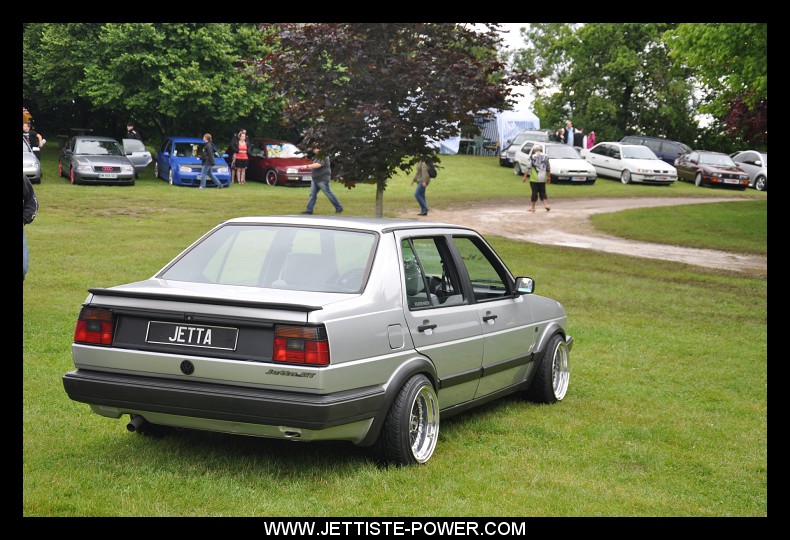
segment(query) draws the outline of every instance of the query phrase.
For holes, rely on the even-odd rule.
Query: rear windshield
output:
[[[226,224],[202,239],[156,277],[170,280],[227,285],[282,289],[300,291],[331,292],[360,292],[372,260],[377,237],[374,233],[314,227],[271,225]]]

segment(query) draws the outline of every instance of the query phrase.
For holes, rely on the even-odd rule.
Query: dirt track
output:
[[[469,226],[486,235],[495,235],[540,244],[574,247],[647,258],[662,259],[712,268],[733,270],[767,277],[767,256],[748,255],[627,240],[596,231],[590,221],[590,215],[634,208],[744,200],[723,198],[616,198],[612,199],[561,199],[551,201],[551,211],[545,211],[539,201],[533,214],[527,211],[528,203],[522,202],[492,206],[476,206],[460,209],[438,210],[431,209],[428,218],[432,221],[452,223]],[[411,213],[400,216],[406,218],[417,218]]]

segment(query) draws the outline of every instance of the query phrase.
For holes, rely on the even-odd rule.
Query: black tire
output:
[[[763,176],[758,176],[755,180],[754,184],[754,188],[758,191],[766,191],[767,189],[767,178]]]
[[[566,341],[558,333],[550,338],[536,371],[535,375],[526,393],[529,400],[540,403],[551,404],[562,400],[566,395],[569,383],[570,369],[570,359]]]
[[[272,186],[276,186],[278,182],[277,181],[277,174],[276,170],[272,169],[270,169],[266,171],[265,176],[265,180],[267,185]]]
[[[415,375],[408,380],[398,392],[388,412],[377,441],[377,450],[386,464],[407,465],[426,462],[432,456],[438,440],[439,430],[439,407],[438,398],[432,385],[425,375]]]
[[[514,174],[518,176],[523,176],[523,172],[521,171],[521,167],[519,161],[515,161],[513,165]]]

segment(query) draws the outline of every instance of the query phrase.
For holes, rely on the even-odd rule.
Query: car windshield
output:
[[[271,158],[283,158],[304,157],[303,152],[296,146],[290,143],[270,143],[265,145],[267,156]]]
[[[196,157],[200,155],[203,145],[203,143],[176,142],[172,154],[175,157]]]
[[[731,157],[725,154],[700,154],[699,164],[703,164],[721,166],[737,166],[734,162]]]
[[[113,140],[89,140],[80,140],[76,145],[75,150],[75,154],[80,155],[115,155],[120,156],[125,155],[119,144]]]
[[[623,146],[625,147],[621,147],[622,151],[622,158],[635,159],[652,159],[656,160],[659,159],[654,153],[651,149],[645,146],[635,146],[627,147]]]
[[[24,138],[23,141],[23,153],[31,153],[33,152],[32,149],[29,144]]]
[[[377,238],[374,233],[310,227],[271,225],[226,224],[202,239],[156,277],[171,280],[201,283],[281,289],[301,291],[352,293],[361,291]]]
[[[560,159],[582,159],[577,151],[571,147],[567,145],[557,144],[559,145],[547,146],[545,150],[546,154],[549,158]]]

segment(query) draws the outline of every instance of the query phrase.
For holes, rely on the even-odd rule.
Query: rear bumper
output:
[[[116,409],[121,414],[144,414],[150,412],[169,415],[262,425],[283,426],[317,431],[373,418],[385,405],[385,393],[383,387],[369,387],[325,395],[309,394],[224,385],[172,379],[146,377],[78,369],[64,374],[63,383],[68,396],[74,401]]]

